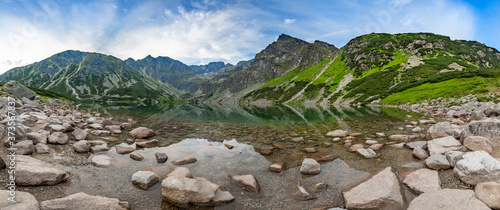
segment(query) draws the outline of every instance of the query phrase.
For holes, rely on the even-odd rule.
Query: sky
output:
[[[149,55],[156,56],[167,56],[190,65],[206,64],[213,61],[222,61],[235,64],[239,61],[251,59],[281,34],[287,34],[310,42],[321,40],[342,48],[351,38],[373,32],[386,33],[429,32],[449,36],[453,39],[475,40],[500,50],[500,1],[452,0],[317,0],[313,1],[293,0],[167,0],[42,0],[38,1],[18,0],[0,0],[0,74],[14,67],[30,64],[39,61],[66,50],[75,50],[104,53],[123,59],[131,58],[140,59]]]

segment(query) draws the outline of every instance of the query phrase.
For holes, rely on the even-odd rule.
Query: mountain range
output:
[[[473,94],[487,96],[492,99],[492,95],[499,93],[498,79],[500,75],[500,54],[498,50],[475,41],[452,40],[448,37],[429,33],[415,33],[393,34],[372,33],[354,38],[341,48],[321,41],[311,43],[283,34],[249,61],[242,61],[235,65],[219,62],[213,62],[206,65],[188,65],[168,57],[154,57],[150,56],[137,60],[132,59],[122,60],[112,56],[99,53],[83,52],[70,50],[59,53],[39,62],[9,70],[0,76],[0,82],[16,80],[28,86],[50,90],[76,100],[89,101],[108,101],[158,103],[175,103],[183,101],[193,101],[207,103],[237,103],[260,104],[292,103],[309,104],[358,104],[375,103],[394,104],[411,103],[442,97],[456,97]]]

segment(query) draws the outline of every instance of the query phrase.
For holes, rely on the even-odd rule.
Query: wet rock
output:
[[[155,157],[157,161],[157,163],[163,163],[167,161],[168,157],[166,154],[167,153],[160,152],[156,152],[155,155]]]
[[[100,144],[93,146],[91,146],[90,150],[92,153],[96,153],[108,151],[109,149],[109,148],[105,142],[104,144]],[[92,141],[88,141],[88,143],[92,145]]]
[[[31,185],[54,185],[68,180],[70,175],[60,168],[34,158],[20,155],[21,156],[16,156],[16,185],[26,186]]]
[[[68,137],[65,133],[59,132],[53,132],[48,138],[48,143],[57,144],[67,144],[69,142],[69,138]]]
[[[88,139],[88,135],[89,135],[87,131],[79,128],[78,127],[72,132],[72,136],[77,140],[84,140]]]
[[[316,148],[312,147],[307,147],[303,149],[304,152],[309,153],[313,153],[317,152]]]
[[[3,85],[2,88],[3,91],[7,92],[16,96],[20,99],[24,97],[31,100],[34,100],[36,96],[36,93],[30,89],[18,82],[12,80]]]
[[[470,122],[469,126],[463,131],[461,137],[460,136],[461,141],[464,141],[467,137],[472,136],[480,136],[484,137],[488,139],[494,143],[500,144],[500,120],[496,119],[486,119],[488,120],[478,121],[474,121]]]
[[[20,191],[15,191],[15,197],[11,196],[11,191],[7,190],[0,190],[0,209],[5,210],[39,210],[39,204],[35,197],[29,193]],[[12,199],[14,200],[9,200]]]
[[[402,209],[404,205],[403,198],[401,194],[401,187],[398,178],[392,171],[391,167],[387,167],[387,168],[378,173],[371,178],[348,191],[344,192],[343,193],[346,208],[351,209]]]
[[[151,147],[155,147],[157,146],[159,141],[157,139],[154,139],[145,141],[137,142],[136,141],[136,145],[140,147],[151,148]]]
[[[33,154],[34,148],[33,141],[29,140],[24,140],[26,141],[21,141],[13,145],[12,148],[16,148],[17,149],[16,152],[17,155],[28,155]]]
[[[227,191],[218,185],[210,182],[204,178],[198,177],[193,179],[180,176],[169,176],[162,181],[162,198],[172,204],[183,207],[187,208],[189,204],[200,206],[216,206],[228,203],[233,201],[234,197]]]
[[[94,156],[91,161],[92,164],[97,167],[108,167],[112,166],[114,161],[115,161],[115,158],[105,155],[96,155],[98,156]]]
[[[259,193],[260,191],[260,185],[259,185],[257,180],[253,175],[249,174],[245,175],[230,175],[230,179],[231,183],[237,186],[242,188],[247,191],[255,193]]]
[[[115,146],[115,149],[118,154],[127,154],[132,152],[136,150],[135,147],[127,146],[122,146],[119,145]]]
[[[160,181],[160,180],[159,176],[152,172],[148,171],[139,171],[135,173],[132,176],[131,180],[133,185],[134,185],[141,189],[146,190],[153,186]]]
[[[462,155],[462,159],[457,162],[454,169],[454,174],[463,182],[471,185],[475,185],[482,182],[500,182],[500,162],[484,151],[477,151],[473,152],[468,152]]]
[[[50,153],[50,149],[49,148],[46,144],[39,143],[35,145],[35,152],[39,154],[46,154]]]
[[[360,149],[364,149],[364,145],[360,144],[356,144],[351,146],[348,148],[349,153],[350,152],[355,152]]]
[[[126,130],[131,129],[132,128],[132,124],[130,123],[123,123],[120,125],[121,129]]]
[[[197,159],[194,157],[188,157],[184,158],[172,161],[170,162],[174,165],[184,165],[193,163],[197,162]]]
[[[425,150],[420,147],[415,147],[417,148],[414,148],[412,153],[413,157],[415,157],[421,160],[424,160],[429,157],[429,156]]]
[[[463,154],[465,154],[464,152],[458,151],[447,151],[445,154],[447,159],[450,163],[451,168],[452,167],[455,167],[456,163],[457,162],[462,159]]]
[[[98,136],[107,136],[111,135],[111,132],[107,130],[95,130],[91,131],[92,134]]]
[[[475,194],[476,198],[477,198],[484,203],[489,207],[493,209],[500,209],[500,183],[494,182],[484,182],[477,184],[475,188]]]
[[[434,170],[427,169],[423,168],[425,169],[420,169],[411,173],[406,176],[403,182],[404,183],[410,188],[414,191],[419,194],[422,193],[441,189],[440,185],[440,181],[438,171]]]
[[[467,149],[457,140],[451,136],[446,136],[448,137],[439,138],[428,141],[428,144],[427,144],[430,155],[440,154],[444,154],[447,151],[466,151]]]
[[[395,141],[401,141],[406,142],[419,138],[419,135],[410,135],[398,134],[394,134],[396,135],[392,135],[388,137],[390,139],[388,140]]]
[[[482,150],[487,152],[491,154],[493,150],[492,142],[488,139],[484,137],[480,136],[469,136],[463,141],[463,145],[470,150],[474,151],[478,151]]]
[[[374,145],[371,145],[368,147],[374,151],[377,151],[381,149],[383,146],[383,144],[372,144]]]
[[[86,153],[90,151],[91,147],[92,146],[88,143],[89,142],[85,140],[81,140],[73,144],[73,146],[72,146],[75,151],[81,153]]]
[[[437,154],[436,155],[432,155],[428,157],[425,161],[426,166],[430,168],[435,170],[448,169],[450,168],[450,164],[445,155]]]
[[[440,189],[442,190],[431,191],[424,193],[412,200],[408,207],[408,210],[438,209],[464,209],[485,210],[489,209],[486,205],[477,199],[474,194],[474,191],[470,190],[448,189]]]
[[[133,153],[129,153],[131,154],[129,155],[131,159],[138,161],[142,161],[144,158],[141,154],[134,152]]]
[[[427,141],[414,141],[416,142],[412,142],[406,143],[405,147],[406,146],[411,149],[415,149],[417,147],[421,147],[422,149],[426,149],[427,147]]]
[[[168,176],[166,177],[171,176],[182,176],[188,178],[193,178],[193,177],[189,169],[185,167],[175,167],[173,171],[166,175]]]
[[[427,125],[436,124],[436,121],[435,121],[431,119],[432,120],[419,120],[419,123],[423,125]]]
[[[302,200],[308,200],[315,199],[316,197],[311,191],[303,186],[301,181],[298,181],[297,185],[296,183],[294,194],[293,194],[297,199]]]
[[[147,138],[151,137],[155,135],[155,132],[152,130],[148,128],[143,127],[139,127],[134,129],[128,133],[134,138]]]
[[[365,158],[371,159],[372,158],[376,158],[377,156],[377,154],[371,149],[359,149],[355,151],[357,152],[356,153],[361,156]]]
[[[46,144],[48,136],[40,134],[41,133],[31,132],[26,134],[28,140],[34,141],[33,142],[33,144],[37,144],[39,143]]]
[[[272,172],[281,173],[283,171],[284,163],[285,162],[277,162],[279,163],[274,163],[270,165],[268,169],[270,169],[268,170]]]
[[[305,158],[302,163],[300,170],[300,173],[307,175],[312,175],[319,174],[320,172],[320,165],[316,160],[309,158]]]
[[[335,131],[331,131],[326,134],[326,136],[333,137],[345,137],[349,135],[350,134],[346,131],[342,130],[333,130]]]
[[[81,210],[95,209],[117,210],[130,210],[130,204],[125,201],[121,201],[115,198],[110,198],[98,196],[92,196],[82,192],[74,194],[65,197],[51,200],[41,201],[40,206],[41,210],[58,210],[62,209]]]

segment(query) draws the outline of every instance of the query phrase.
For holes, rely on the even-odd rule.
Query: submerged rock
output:
[[[165,153],[160,152],[156,152],[155,155],[155,157],[157,161],[157,163],[163,163],[167,161],[168,157]]]
[[[188,157],[184,158],[172,161],[171,163],[174,165],[184,165],[193,163],[197,162],[197,159],[194,157]]]
[[[119,145],[115,146],[115,149],[118,154],[127,154],[132,152],[136,150],[136,148],[131,146],[122,146]]]
[[[443,189],[439,190],[426,192],[417,197],[411,201],[409,205],[408,210],[438,209],[446,209],[455,210],[460,209],[467,210],[471,209],[478,210],[490,210],[487,206],[475,197],[474,191],[470,190],[448,189]]]
[[[131,208],[129,203],[125,201],[121,201],[115,198],[110,198],[98,196],[92,196],[82,192],[74,194],[65,197],[51,200],[43,201],[40,204],[40,208],[43,210],[58,210],[62,209],[81,210],[97,209],[116,210],[130,210]]]
[[[98,167],[109,167],[113,165],[113,163],[115,160],[114,158],[106,155],[96,155],[98,156],[94,156],[91,161],[92,164]]]
[[[134,160],[139,161],[141,161],[145,158],[140,154],[135,152],[131,152],[133,153],[130,153],[129,157]]]

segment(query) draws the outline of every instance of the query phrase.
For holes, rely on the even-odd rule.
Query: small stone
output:
[[[405,144],[406,143],[397,143],[399,144],[394,144],[390,145],[391,147],[400,149],[404,148]]]
[[[130,154],[130,158],[137,161],[141,161],[145,158],[143,156],[138,153],[134,152],[133,152],[131,153]]]
[[[246,175],[234,175],[230,176],[231,183],[242,188],[247,191],[255,193],[259,193],[260,191],[260,184],[259,186],[257,179],[252,175],[248,174]]]
[[[416,141],[412,142],[406,143],[406,145],[404,145],[411,149],[415,149],[417,147],[421,147],[422,149],[426,149],[427,147],[427,141]]]
[[[109,149],[109,148],[105,142],[104,144],[94,145],[96,146],[91,146],[90,150],[92,153],[96,153],[108,151]],[[88,141],[89,143],[90,145],[90,141]]]
[[[425,150],[420,147],[415,147],[417,148],[414,148],[412,153],[413,157],[415,157],[421,160],[423,160],[429,157],[429,156]]]
[[[69,142],[69,138],[68,137],[65,133],[59,132],[53,132],[48,138],[48,143],[57,144],[67,144]]]
[[[275,143],[271,145],[273,145],[273,146],[281,150],[286,149],[286,145],[281,143]]]
[[[88,133],[86,130],[81,129],[77,127],[77,129],[76,127],[72,133],[72,137],[73,135],[76,140],[85,140],[87,139],[89,134]]]
[[[324,182],[319,182],[321,183],[318,183],[314,185],[311,187],[312,191],[316,192],[320,192],[326,190],[328,186],[328,184]]]
[[[306,153],[313,153],[317,152],[316,148],[312,147],[307,147],[303,149]]]
[[[132,124],[130,123],[122,123],[120,126],[122,129],[127,130],[132,128]]]
[[[197,159],[194,157],[188,157],[184,158],[172,161],[171,163],[174,165],[184,165],[193,163],[197,162]]]
[[[135,147],[127,146],[123,146],[117,145],[116,144],[115,149],[118,154],[127,154],[132,152],[136,150],[136,148]]]
[[[139,127],[137,128],[136,128],[131,131],[130,130],[130,135],[134,138],[147,138],[151,137],[155,135],[155,132],[152,130],[148,128],[143,127]]]
[[[356,144],[351,146],[350,146],[348,150],[350,152],[355,152],[360,149],[364,149],[364,146],[361,144]]]
[[[445,155],[438,154],[436,155],[432,155],[426,159],[425,163],[427,166],[428,167],[435,170],[445,169],[449,169],[450,168],[450,164]]]
[[[480,136],[469,136],[463,141],[463,145],[469,149],[473,151],[478,151],[482,150],[486,152],[491,154],[493,151],[493,147],[492,142],[488,139],[484,137]]]
[[[233,149],[235,147],[233,145],[225,144],[224,145],[225,147],[229,149]]]
[[[167,161],[168,157],[166,154],[167,153],[160,152],[156,152],[155,155],[157,162],[158,163],[163,163]]]
[[[312,156],[312,158],[319,162],[324,162],[331,161],[339,157],[337,156],[339,155],[333,154],[319,154]]]
[[[296,143],[303,142],[306,140],[302,137],[295,137],[290,140]]]
[[[151,139],[153,140],[149,140],[140,142],[136,142],[136,145],[140,147],[150,148],[151,147],[155,147],[157,146],[159,141],[156,139]]]
[[[131,181],[132,179],[132,184],[140,188],[141,189],[146,190],[153,186],[160,181],[160,180],[159,176],[152,172],[148,171],[139,171],[135,173],[132,176]]]
[[[378,141],[374,140],[367,140],[366,139],[365,144],[371,145],[378,144]]]
[[[272,154],[272,150],[268,149],[261,149],[260,152],[260,154],[264,155],[268,155]]]
[[[344,137],[348,136],[349,133],[347,131],[339,130],[333,130],[335,131],[331,131],[326,134],[326,136],[333,137]]]
[[[369,159],[377,157],[377,154],[371,149],[360,149],[356,150],[356,152],[357,154]]]
[[[270,165],[268,169],[270,169],[268,170],[272,172],[281,173],[283,171],[284,163],[285,162],[277,162],[279,163],[274,163]]]
[[[91,145],[85,140],[81,140],[79,141],[72,146],[75,151],[79,153],[85,153],[90,151],[91,147]]]
[[[302,163],[300,170],[300,173],[307,175],[312,175],[319,174],[320,172],[320,165],[316,160],[309,158],[305,158]]]
[[[375,133],[376,137],[379,138],[383,138],[387,135],[384,134],[386,133],[379,132]]]

